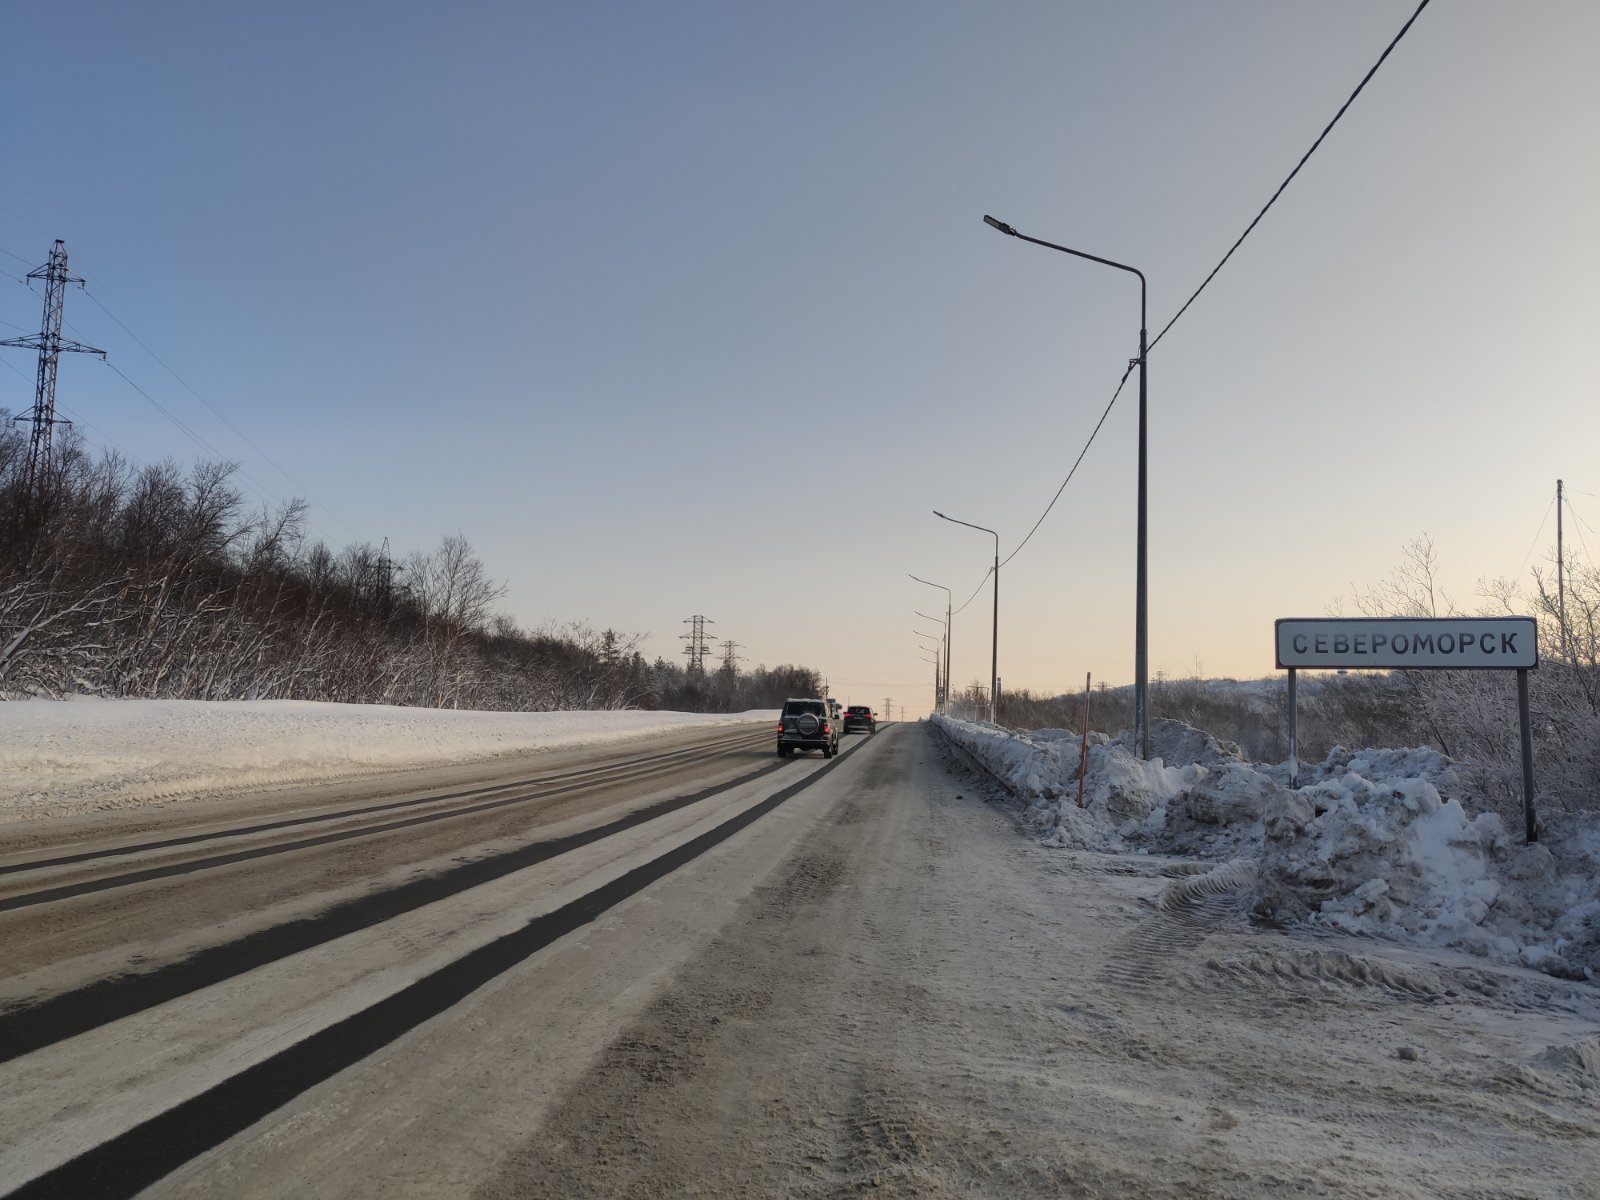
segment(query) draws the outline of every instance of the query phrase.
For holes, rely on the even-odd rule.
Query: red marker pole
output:
[[[1087,739],[1090,705],[1090,693],[1091,673],[1086,673],[1085,693],[1082,738],[1080,748],[1078,803],[1080,809],[1084,807],[1084,777],[1086,769]]]

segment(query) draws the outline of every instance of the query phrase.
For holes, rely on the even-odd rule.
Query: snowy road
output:
[[[210,805],[9,826],[0,849],[0,1189],[20,1195],[155,1196],[985,1195],[990,1196],[1600,1196],[1600,996],[1593,987],[1462,957],[1250,928],[1226,886],[1187,861],[1041,848],[924,726],[901,725],[851,740],[843,758],[777,762],[765,728],[700,730],[416,777],[400,795],[391,779]]]

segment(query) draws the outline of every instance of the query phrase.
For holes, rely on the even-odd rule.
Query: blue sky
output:
[[[911,610],[943,604],[907,572],[950,584],[961,603],[982,581],[993,542],[932,517],[932,508],[997,530],[1009,555],[1055,492],[1137,347],[1138,290],[1133,277],[1001,237],[980,222],[989,211],[1029,234],[1139,266],[1149,277],[1153,337],[1237,237],[1412,12],[1412,1],[1309,5],[1258,2],[753,4],[90,4],[67,1],[10,14],[0,87],[8,168],[0,204],[0,328],[8,337],[38,329],[39,299],[16,281],[62,237],[90,293],[68,296],[69,334],[93,345],[269,497],[308,496],[317,537],[426,549],[459,530],[508,586],[504,607],[524,625],[577,620],[648,634],[647,652],[676,655],[685,617],[701,612],[753,662],[814,664],[851,700],[927,702]],[[1277,206],[1150,358],[1151,667],[1171,675],[1270,674],[1273,618],[1312,615],[1389,573],[1414,536],[1433,537],[1457,602],[1472,608],[1477,579],[1514,573],[1549,552],[1554,479],[1566,478],[1576,515],[1599,525],[1596,300],[1600,6],[1443,0],[1430,6]],[[1001,674],[1011,685],[1053,690],[1132,678],[1134,410],[1129,390],[1047,522],[1001,575]],[[91,440],[143,461],[212,456],[113,372],[84,357],[63,361],[57,402]],[[956,618],[956,681],[988,679],[988,593]],[[33,400],[30,355],[1,351],[0,405],[23,412]]]

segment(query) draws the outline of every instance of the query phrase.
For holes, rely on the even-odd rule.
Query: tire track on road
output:
[[[759,737],[745,736],[719,740],[664,753],[526,779],[351,808],[121,846],[103,848],[47,858],[0,864],[0,876],[81,864],[187,846],[207,842],[353,818],[479,796],[487,796],[520,788],[543,788],[554,784],[649,766],[652,770],[673,761],[692,758],[710,751],[719,756],[747,746],[753,747],[770,736],[764,732]],[[633,775],[596,779],[594,782],[617,782]]]
[[[750,782],[789,764],[774,762],[732,780],[646,806],[606,824],[560,837],[537,841],[336,905],[316,915],[276,925],[142,973],[114,976],[0,1013],[0,1062],[4,1062],[351,933],[357,932],[632,828]]]
[[[119,1200],[130,1197],[265,1117],[313,1087],[366,1058],[462,1000],[557,939],[596,920],[607,911],[737,834],[834,770],[857,748],[852,746],[802,778],[715,827],[555,911],[534,918],[518,930],[486,944],[378,1002],[312,1034],[296,1044],[8,1192],[7,1200],[35,1200],[71,1195],[76,1200]],[[789,765],[779,762],[755,774],[760,775]]]
[[[312,848],[322,847],[488,812],[515,805],[651,776],[661,764],[642,768],[634,767],[598,778],[587,779],[558,788],[544,788],[473,805],[449,808],[436,812],[304,838],[173,863],[18,894],[0,900],[0,914],[162,879],[168,879]],[[400,802],[407,805],[435,802],[439,798]]]

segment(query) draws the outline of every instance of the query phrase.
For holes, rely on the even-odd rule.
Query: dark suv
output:
[[[833,718],[826,700],[811,698],[786,700],[777,729],[777,752],[780,757],[788,757],[796,750],[820,749],[825,758],[831,758],[838,750],[840,724]]]
[[[842,727],[843,733],[849,733],[853,731],[863,729],[870,734],[874,734],[876,722],[875,716],[868,706],[852,705],[845,710]]]

